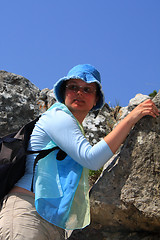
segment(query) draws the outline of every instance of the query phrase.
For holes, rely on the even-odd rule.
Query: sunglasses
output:
[[[89,86],[85,86],[85,87],[74,84],[70,84],[66,85],[67,90],[75,92],[82,91],[86,94],[94,94],[96,91],[97,90],[93,87]]]

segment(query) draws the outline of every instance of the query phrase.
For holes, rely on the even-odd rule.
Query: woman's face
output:
[[[96,93],[96,83],[87,83],[80,79],[71,79],[66,83],[65,100],[65,104],[72,113],[74,114],[75,111],[80,112],[82,112],[87,115],[90,110],[95,106],[98,99]]]

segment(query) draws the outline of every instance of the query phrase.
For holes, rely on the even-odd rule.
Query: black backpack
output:
[[[38,121],[39,117],[38,117],[21,128],[18,132],[10,134],[1,138],[0,139],[0,200],[2,200],[6,194],[10,191],[16,182],[24,175],[25,169],[26,158],[27,154],[39,153],[36,158],[34,164],[34,169],[36,164],[41,158],[42,158],[48,155],[48,154],[56,149],[60,149],[57,155],[57,160],[63,160],[67,154],[64,152],[57,146],[53,148],[47,150],[33,151],[27,151],[28,143],[29,139],[34,127],[36,122]],[[32,184],[31,191],[33,191],[33,178],[32,180]]]

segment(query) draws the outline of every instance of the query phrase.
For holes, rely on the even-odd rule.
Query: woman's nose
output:
[[[84,92],[83,88],[79,88],[77,92],[77,93],[82,95]]]

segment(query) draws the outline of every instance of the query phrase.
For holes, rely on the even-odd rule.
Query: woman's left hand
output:
[[[149,99],[141,103],[124,118],[104,139],[109,146],[112,152],[115,153],[120,146],[123,142],[127,136],[131,128],[143,117],[147,115],[149,115],[155,118],[155,117],[159,116],[159,111],[157,107],[155,105],[152,100]]]
[[[154,103],[151,99],[148,99],[138,105],[137,107],[128,114],[128,118],[130,119],[130,122],[132,126],[136,124],[141,118],[147,115],[149,115],[155,118],[158,116],[159,116],[159,111],[155,104]]]

